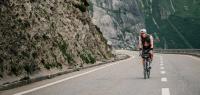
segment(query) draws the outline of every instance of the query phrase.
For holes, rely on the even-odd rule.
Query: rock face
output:
[[[199,24],[200,26],[200,14],[199,5],[200,1],[198,0],[142,0],[89,0],[90,6],[89,5],[90,13],[93,19],[93,22],[98,26],[99,26],[107,40],[111,41],[115,48],[126,48],[135,47],[135,43],[137,42],[137,38],[138,34],[137,31],[141,28],[146,27],[148,32],[154,36],[155,40],[155,46],[158,48],[167,48],[171,49],[176,48],[200,48],[199,37],[200,37],[200,33],[197,32],[200,30]]]
[[[147,28],[155,37],[158,41],[157,43],[156,41],[156,46],[160,48],[171,48],[169,49],[178,48],[200,48],[199,38],[200,36],[199,30],[200,30],[200,5],[199,7],[200,1],[198,0],[141,0],[139,4],[140,4],[140,7],[143,12],[145,16],[145,23]]]
[[[89,10],[90,8],[90,13],[93,19],[93,22],[98,26],[99,26],[102,31],[104,36],[107,40],[111,41],[113,46],[116,48],[135,48],[135,44],[137,40],[138,30],[143,27],[144,27],[144,22],[143,17],[139,9],[138,2],[137,0],[88,0],[90,1],[90,5]]]
[[[97,60],[107,59],[112,57],[110,49],[99,28],[92,23],[91,19],[87,10],[88,4],[86,0],[1,0],[0,3],[0,76],[2,77],[7,74],[12,75],[31,74],[38,71],[42,68],[50,69],[55,67],[62,68],[62,66],[71,66],[80,65],[84,63],[93,63]]]

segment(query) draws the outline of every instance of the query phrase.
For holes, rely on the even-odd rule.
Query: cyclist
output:
[[[153,59],[153,49],[154,45],[153,38],[151,35],[147,34],[147,33],[146,29],[142,29],[140,30],[139,43],[139,48],[142,53],[143,53],[144,50],[149,50],[151,62]],[[144,59],[142,60],[143,62],[142,63],[144,64]]]

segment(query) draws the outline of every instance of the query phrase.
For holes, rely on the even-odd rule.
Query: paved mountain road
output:
[[[140,58],[138,56],[137,52],[125,51],[116,51],[118,52],[128,54],[132,57],[126,60],[125,60],[96,67],[91,68],[61,76],[52,79],[46,80],[21,87],[5,91],[0,93],[2,95],[200,95],[200,59],[196,57],[186,55],[160,54],[155,54],[154,60],[152,66],[151,78],[147,80],[143,79],[143,69],[142,64],[139,63]]]

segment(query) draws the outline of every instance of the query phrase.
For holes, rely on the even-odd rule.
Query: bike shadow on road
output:
[[[140,76],[139,77],[135,77],[132,79],[139,80],[159,80],[159,77],[151,77],[148,79],[144,79],[144,77]]]
[[[136,77],[133,79],[139,80],[144,79],[144,77]]]

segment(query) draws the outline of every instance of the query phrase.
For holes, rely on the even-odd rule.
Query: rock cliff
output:
[[[93,19],[93,22],[98,26],[99,26],[102,31],[104,36],[107,40],[111,41],[113,46],[116,48],[135,48],[136,46],[137,38],[139,29],[144,27],[144,21],[143,16],[140,11],[138,1],[136,0],[90,0],[90,5],[89,10],[90,8],[90,13]]]
[[[64,66],[72,67],[76,66],[80,66],[85,63],[95,63],[97,60],[108,59],[112,57],[111,50],[103,36],[99,28],[95,25],[92,22],[87,9],[89,3],[85,0],[0,0],[0,76],[2,77],[7,74],[12,75],[32,74],[36,72],[41,70],[41,68],[45,68],[49,69],[54,68],[61,68]]]

